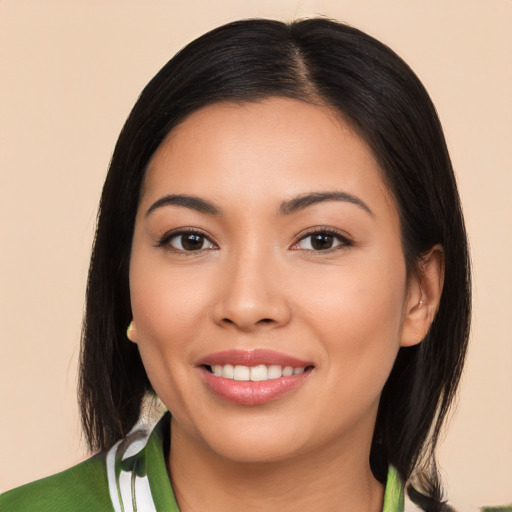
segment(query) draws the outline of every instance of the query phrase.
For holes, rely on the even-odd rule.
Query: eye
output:
[[[204,250],[216,249],[217,247],[210,239],[200,232],[192,231],[180,231],[167,234],[162,238],[158,244],[159,247],[166,247],[175,252],[196,252]]]
[[[297,249],[321,252],[352,245],[349,239],[340,234],[326,230],[318,230],[312,233],[309,233],[302,237],[297,243],[292,246],[292,249]]]

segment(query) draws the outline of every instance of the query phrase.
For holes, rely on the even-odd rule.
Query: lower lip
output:
[[[204,367],[200,367],[201,374],[208,387],[216,394],[225,400],[242,405],[260,405],[274,400],[296,389],[304,383],[311,373],[311,369],[306,370],[300,374],[263,381],[238,381],[231,379],[215,376]]]

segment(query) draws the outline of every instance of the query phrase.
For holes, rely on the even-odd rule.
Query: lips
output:
[[[236,350],[213,353],[197,362],[197,366],[206,385],[213,393],[225,400],[242,405],[260,405],[276,399],[296,389],[306,382],[314,367],[311,362],[273,351],[261,350],[245,351]]]

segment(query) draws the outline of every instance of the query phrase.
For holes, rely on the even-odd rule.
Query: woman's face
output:
[[[402,249],[398,214],[392,198],[381,180],[379,168],[367,145],[331,110],[295,100],[274,98],[252,103],[221,103],[198,110],[172,131],[154,155],[148,167],[136,219],[130,267],[130,289],[135,328],[129,337],[136,342],[153,388],[173,415],[173,433],[229,459],[240,461],[282,460],[316,450],[347,446],[369,449],[379,398],[403,338],[403,319],[411,298]]]

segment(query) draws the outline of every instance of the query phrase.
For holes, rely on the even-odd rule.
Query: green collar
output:
[[[387,476],[383,507],[383,512],[404,512],[404,495],[402,483],[397,471],[393,466],[389,466]]]

